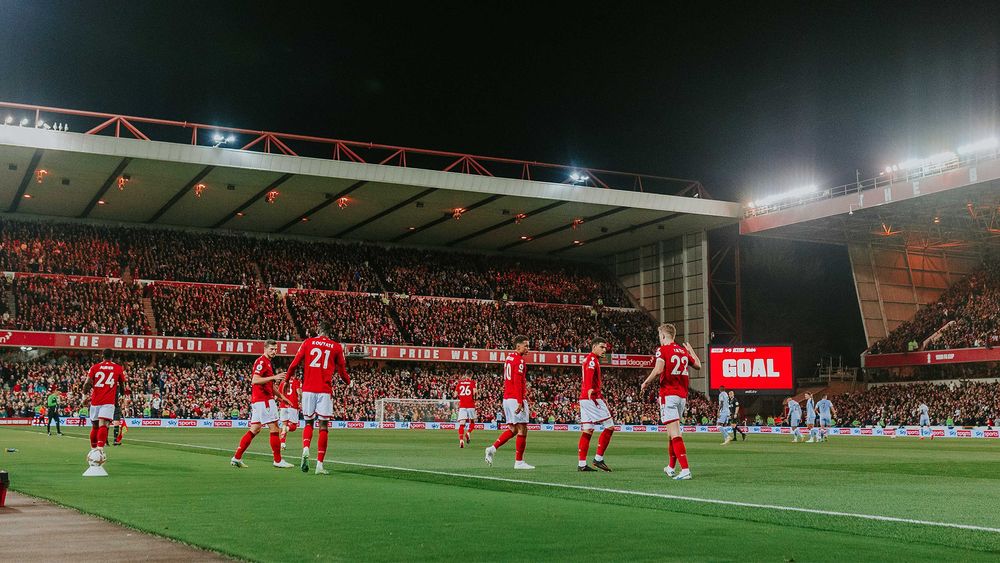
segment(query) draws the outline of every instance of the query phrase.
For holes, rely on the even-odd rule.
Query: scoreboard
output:
[[[771,394],[790,393],[794,388],[792,347],[787,345],[744,345],[740,346],[709,346],[710,389],[716,392],[721,385],[730,390],[747,393]]]

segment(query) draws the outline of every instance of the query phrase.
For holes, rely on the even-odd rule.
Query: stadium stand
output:
[[[285,308],[282,297],[272,289],[257,287],[231,287],[212,285],[175,284],[154,283],[148,286],[157,321],[159,334],[175,336],[263,339],[272,338],[292,340],[298,337]]]
[[[402,337],[392,317],[389,306],[390,300],[387,296],[313,291],[293,291],[288,294],[286,300],[299,328],[303,334],[315,334],[320,320],[326,320],[330,325],[333,337],[339,341],[363,344],[402,344]]]
[[[834,398],[839,422],[845,425],[871,426],[880,425],[917,424],[915,410],[922,401],[930,407],[931,424],[955,426],[972,425],[993,426],[1000,411],[1000,382],[965,381],[951,385],[924,383],[873,386],[865,391],[840,395]]]
[[[149,355],[133,354],[118,360],[125,366],[131,394],[121,400],[124,416],[152,416],[151,403],[154,396],[160,396],[162,403],[160,415],[166,418],[238,418],[247,416],[251,358],[158,357],[154,363]],[[502,378],[500,365],[385,363],[351,362],[349,369],[355,384],[345,401],[345,386],[335,386],[335,414],[340,417],[346,412],[351,420],[374,420],[376,415],[376,400],[383,398],[453,399],[454,384],[460,376],[469,375],[477,381],[481,421],[494,421],[502,394]],[[98,357],[94,354],[79,353],[52,359],[26,361],[14,355],[0,357],[0,416],[33,416],[51,387],[63,392],[65,415],[74,413],[87,402],[82,390],[85,372]],[[530,367],[529,371],[531,418],[535,422],[578,423],[580,368]],[[627,424],[658,421],[658,408],[651,396],[641,397],[638,391],[643,374],[634,370],[606,368],[604,392],[618,422]],[[693,393],[689,399],[687,416],[692,422],[712,415],[712,407],[702,394]],[[443,408],[436,412],[422,413],[431,420],[449,421]],[[276,359],[276,370],[283,370],[289,358]]]
[[[16,314],[2,323],[2,327],[22,330],[69,331],[93,333],[148,334],[149,328],[143,313],[141,289],[138,285],[111,280],[75,280],[60,276],[32,276],[15,278],[12,285]]]
[[[985,347],[1000,345],[1000,323],[997,319],[997,312],[1000,308],[1000,258],[993,257],[985,260],[981,267],[946,290],[935,303],[921,308],[911,320],[900,325],[885,338],[871,347],[870,354],[907,352],[922,348],[924,341],[932,337],[928,345],[930,349]],[[940,330],[939,338],[932,338]]]

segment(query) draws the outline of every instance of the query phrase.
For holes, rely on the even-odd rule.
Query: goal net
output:
[[[393,398],[384,398],[376,400],[376,418],[379,423],[387,421],[406,422],[450,422],[456,419],[458,411],[458,401],[445,399],[415,399]]]

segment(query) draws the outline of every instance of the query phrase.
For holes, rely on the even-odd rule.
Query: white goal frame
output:
[[[420,399],[398,398],[378,398],[375,403],[376,409],[376,421],[380,424],[385,422],[385,410],[387,405],[410,406],[421,406],[438,407],[447,406],[450,412],[457,414],[459,400],[447,399]],[[426,419],[424,422],[433,422]]]

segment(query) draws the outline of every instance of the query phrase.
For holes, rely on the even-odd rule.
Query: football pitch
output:
[[[538,467],[533,471],[513,471],[513,441],[502,448],[492,469],[483,462],[483,450],[498,434],[494,431],[476,431],[470,448],[458,449],[456,433],[443,431],[347,430],[330,432],[329,477],[271,467],[266,434],[259,435],[244,459],[250,467],[236,470],[228,462],[243,430],[130,429],[122,447],[108,448],[110,478],[82,478],[87,450],[86,429],[68,429],[66,438],[48,437],[36,429],[0,429],[0,448],[18,448],[18,453],[2,453],[0,468],[10,472],[13,489],[136,528],[243,559],[264,561],[391,560],[540,561],[544,560],[819,561],[997,560],[1000,553],[1000,450],[991,441],[834,438],[824,444],[793,444],[786,437],[756,436],[721,448],[717,435],[686,435],[694,480],[673,482],[661,472],[666,460],[665,435],[616,434],[605,457],[615,472],[578,473],[575,468],[577,433],[530,433],[525,459]],[[301,431],[290,435],[286,459],[297,464]]]

